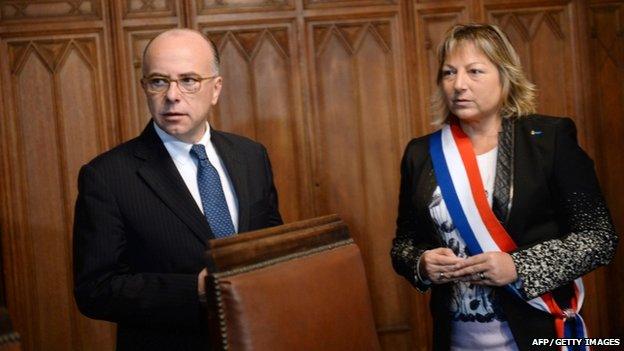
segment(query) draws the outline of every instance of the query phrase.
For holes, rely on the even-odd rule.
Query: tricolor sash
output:
[[[470,139],[462,130],[457,122],[455,121],[430,136],[430,152],[432,159],[435,176],[450,215],[461,236],[466,243],[469,254],[476,255],[485,252],[493,251],[512,252],[518,247],[496,217],[488,203],[475,154]],[[558,338],[586,338],[587,334],[584,322],[579,313],[584,299],[584,289],[581,277],[574,281],[575,294],[571,300],[570,309],[562,310],[558,305],[550,292],[526,302],[535,308],[544,311],[553,315],[555,319],[555,327]],[[505,288],[521,299],[519,291],[510,283]],[[564,351],[573,350],[573,347],[561,347]],[[580,346],[579,350],[589,350],[588,346]]]

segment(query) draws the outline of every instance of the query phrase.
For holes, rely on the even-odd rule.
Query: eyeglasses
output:
[[[187,76],[177,79],[173,79],[166,77],[159,76],[145,77],[141,78],[141,83],[148,93],[153,94],[159,94],[168,91],[172,82],[176,82],[179,90],[182,92],[191,94],[196,93],[200,90],[202,81],[216,78],[219,75],[208,76],[210,77],[192,76]]]

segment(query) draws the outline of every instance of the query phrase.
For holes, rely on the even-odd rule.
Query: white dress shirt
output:
[[[197,182],[198,161],[189,154],[193,144],[188,143],[181,141],[165,132],[154,122],[153,125],[157,133],[174,162],[176,167],[199,208],[203,212],[203,208]],[[218,155],[211,141],[211,132],[210,125],[206,122],[206,133],[197,143],[205,146],[208,159],[218,172],[223,190],[235,231],[238,232],[238,205],[237,200],[232,183],[226,171],[221,159]]]

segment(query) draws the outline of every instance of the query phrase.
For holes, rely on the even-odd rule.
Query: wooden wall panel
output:
[[[356,7],[376,5],[393,4],[399,2],[396,0],[303,0],[305,8],[324,8],[347,7]]]
[[[80,149],[67,153],[63,168],[67,170],[79,169],[83,162],[103,148],[105,144],[102,137],[102,132],[98,127],[102,122],[98,104],[93,104],[91,100],[95,97],[100,96],[97,91],[101,88],[94,83],[98,81],[97,72],[93,70],[97,67],[97,57],[92,57],[95,49],[93,40],[70,41],[64,51],[63,63],[58,71],[58,81],[61,82],[58,93],[59,107],[59,115],[64,116],[60,130],[63,137],[61,141],[63,146],[76,145],[81,145]],[[62,185],[69,202],[76,198],[77,192],[74,181],[76,180],[75,175],[66,174],[65,178],[69,181]],[[71,213],[73,207],[65,209]]]
[[[498,25],[508,34],[513,45],[517,48],[528,77],[538,88],[538,109],[541,113],[558,116],[572,116],[582,123],[583,113],[580,106],[575,103],[581,92],[576,91],[574,81],[579,79],[575,66],[573,34],[571,24],[574,23],[571,3],[566,5],[543,7],[515,5],[519,7],[510,9],[507,5],[501,10],[498,6],[486,7],[488,18],[491,22]],[[562,80],[569,84],[561,84]]]
[[[102,19],[102,4],[101,0],[70,1],[57,0],[59,1],[52,0],[44,1],[39,0],[29,1],[6,0],[0,4],[0,21],[4,22],[9,21],[24,23],[24,21],[36,21],[61,19],[65,20],[90,19]]]
[[[614,215],[624,210],[624,192],[617,176],[622,173],[623,157],[612,150],[622,148],[623,79],[623,0],[89,0],[80,1],[42,0],[28,1],[8,0],[0,2],[0,58],[1,91],[0,108],[0,203],[4,268],[9,309],[26,350],[113,350],[115,332],[111,324],[89,320],[76,312],[71,293],[71,228],[78,167],[94,155],[140,133],[150,118],[140,84],[142,52],[147,42],[159,32],[174,27],[195,27],[215,39],[222,52],[223,94],[210,120],[214,127],[252,137],[267,146],[272,159],[281,210],[286,222],[336,212],[348,222],[354,237],[362,249],[374,304],[376,325],[384,350],[428,350],[432,348],[428,296],[419,294],[392,270],[389,255],[397,204],[400,155],[408,139],[430,132],[429,97],[435,86],[436,47],[444,32],[454,23],[484,20],[501,25],[516,46],[530,77],[539,85],[540,112],[571,116],[576,120],[582,142],[595,158],[605,192]],[[594,335],[622,337],[624,304],[618,297],[624,286],[621,247],[616,263],[586,278],[589,299],[585,316]],[[619,229],[624,227],[621,217],[613,215]]]
[[[28,311],[28,313],[12,313],[16,326],[24,336],[24,347],[29,350],[65,350],[69,348],[82,348],[95,343],[90,349],[98,350],[111,343],[112,325],[89,320],[79,314],[73,301],[71,266],[71,231],[78,169],[85,162],[106,148],[109,128],[102,116],[109,111],[109,100],[102,95],[107,85],[102,71],[105,59],[102,35],[96,33],[84,35],[58,35],[53,38],[20,38],[3,39],[4,55],[10,58],[2,76],[10,78],[11,86],[4,85],[6,114],[16,119],[14,124],[9,124],[7,119],[3,119],[4,129],[8,132],[3,149],[17,150],[14,158],[9,161],[8,166],[15,180],[16,192],[11,200],[16,208],[12,214],[3,213],[3,218],[18,217],[20,222],[3,221],[4,232],[9,234],[2,242],[13,251],[11,256],[22,255],[25,265],[10,265],[8,277],[18,275],[26,278],[18,280],[7,279],[13,286],[7,293],[10,311]]]
[[[26,261],[34,263],[27,289],[34,292],[34,298],[40,302],[34,305],[38,322],[33,331],[36,338],[48,340],[55,344],[62,344],[67,340],[71,340],[71,325],[69,309],[70,301],[66,289],[58,290],[54,289],[57,279],[60,286],[67,287],[68,247],[66,246],[64,222],[67,215],[58,205],[63,203],[61,189],[60,160],[57,147],[46,147],[58,144],[58,132],[55,127],[49,123],[49,115],[54,113],[54,97],[53,76],[42,58],[36,53],[32,51],[25,55],[25,62],[19,71],[15,72],[16,114],[29,117],[20,120],[17,127],[22,163],[21,167],[28,180],[21,190],[25,198],[25,211],[24,216],[27,220],[25,230],[28,236],[23,244],[27,245],[26,251],[30,254]],[[58,216],[49,216],[50,207],[62,211]],[[48,298],[42,299],[46,292]],[[28,138],[36,142],[27,142]],[[52,316],[46,316],[49,310]]]
[[[621,176],[624,172],[624,154],[618,151],[624,147],[621,136],[624,132],[624,48],[624,1],[610,2],[597,1],[588,8],[590,43],[592,84],[594,88],[591,96],[594,107],[592,119],[596,124],[596,135],[600,137],[595,141],[598,149],[596,162],[603,190],[619,233],[624,233],[624,218],[619,214],[624,213],[624,188],[621,181]],[[602,335],[607,336],[624,338],[624,302],[621,297],[621,293],[624,289],[624,246],[620,244],[615,261],[603,271],[602,278],[605,282],[603,296],[609,307],[606,314],[600,318]]]
[[[394,229],[394,212],[397,206],[398,170],[401,151],[399,127],[404,125],[399,121],[404,114],[403,75],[397,20],[394,15],[365,21],[315,20],[308,21],[307,32],[311,66],[310,80],[314,115],[311,126],[311,139],[315,140],[314,159],[314,182],[316,186],[317,213],[337,213],[349,224],[351,232],[362,251],[369,279],[378,331],[385,349],[410,349],[409,304],[404,286],[393,273],[388,256]]]
[[[150,1],[142,0],[123,0],[121,4],[124,19],[141,18],[155,18],[162,17],[169,18],[178,16],[179,9],[177,1],[167,0]]]
[[[291,10],[295,8],[294,0],[192,0],[198,15],[223,13],[252,12],[277,11],[282,10]]]
[[[242,24],[224,26],[200,24],[200,28],[218,45],[221,56],[221,74],[223,78],[223,90],[217,106],[210,120],[215,128],[243,135],[258,141],[267,147],[270,155],[277,188],[279,192],[281,214],[286,222],[306,218],[311,212],[311,208],[305,200],[307,191],[302,187],[305,183],[306,173],[302,172],[306,164],[300,152],[306,143],[297,137],[301,124],[300,112],[297,108],[297,90],[293,88],[298,86],[297,65],[297,51],[292,43],[296,41],[292,22],[248,25]]]

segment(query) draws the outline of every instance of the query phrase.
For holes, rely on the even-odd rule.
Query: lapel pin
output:
[[[540,135],[544,133],[540,130],[531,130],[530,134],[533,135]]]

